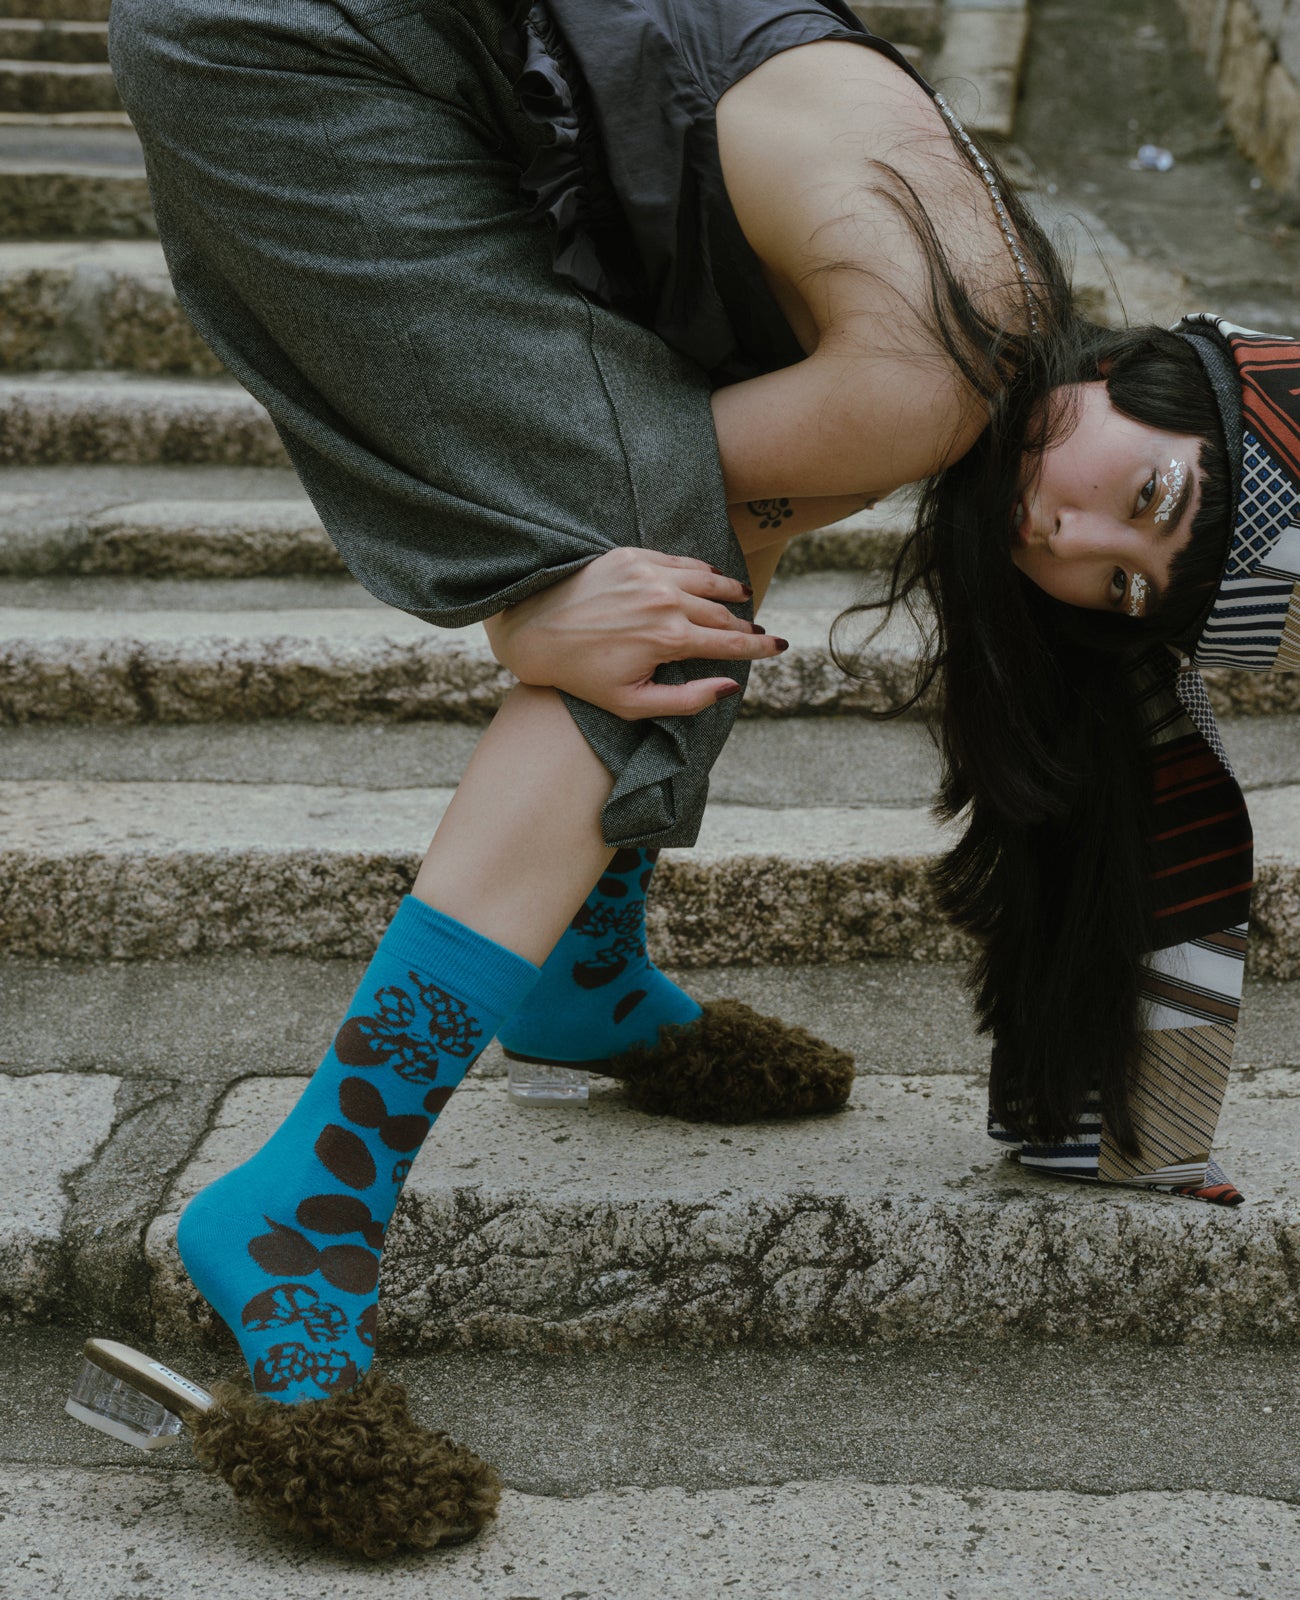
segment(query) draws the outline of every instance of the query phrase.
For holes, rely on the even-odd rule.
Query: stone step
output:
[[[363,773],[372,791],[456,786],[482,730],[475,724],[450,721],[345,724],[271,719],[193,724],[31,724],[6,729],[0,743],[0,779],[12,781],[66,781],[336,784],[342,776]],[[740,805],[926,806],[938,785],[938,756],[927,728],[919,721],[880,722],[864,717],[767,718],[756,714],[739,720],[711,774],[711,800]],[[1221,729],[1246,793],[1300,783],[1300,717],[1225,719]]]
[[[351,579],[323,574],[313,577],[206,580],[109,577],[0,578],[0,722],[184,722],[288,716],[328,721],[485,718],[496,708],[510,681],[489,652],[481,627],[442,631],[378,603]],[[846,676],[830,653],[831,628],[844,608],[874,592],[878,582],[865,573],[808,572],[778,581],[764,610],[764,626],[792,644],[786,653],[755,668],[745,702],[747,715],[801,716],[887,710],[907,698],[918,639],[910,624],[897,615],[870,641],[871,616],[848,622],[836,637],[857,651],[855,674]],[[1219,670],[1206,675],[1217,708],[1238,715],[1283,715],[1300,711],[1300,673],[1257,674]],[[101,533],[110,552],[123,524],[113,512],[87,529],[82,548],[94,550]],[[176,424],[184,440],[202,431],[205,410],[197,403]],[[304,531],[287,510],[275,537],[294,544]],[[832,558],[853,536],[846,532],[829,537],[823,553]],[[243,413],[254,442],[257,417],[250,400]],[[870,550],[877,533],[868,528],[863,539]]]
[[[138,238],[156,235],[148,187],[143,169],[137,172],[91,163],[53,167],[38,161],[23,161],[0,158],[0,225],[6,238],[41,238],[88,237]]]
[[[1205,1345],[1144,1348],[1118,1342],[953,1340],[912,1345],[865,1344],[854,1349],[587,1352],[538,1356],[448,1350],[386,1361],[411,1393],[416,1414],[464,1439],[496,1465],[512,1491],[555,1497],[590,1495],[622,1484],[687,1490],[699,1505],[712,1493],[751,1485],[848,1479],[948,1489],[975,1499],[989,1489],[1108,1495],[1199,1491],[1295,1501],[1300,1473],[1290,1442],[1295,1348],[1235,1346],[1230,1362]],[[13,1470],[81,1474],[92,1488],[126,1466],[126,1449],[82,1427],[43,1425],[42,1410],[76,1371],[80,1341],[71,1329],[25,1328],[9,1331],[0,1360],[8,1405],[0,1419],[0,1456]],[[190,1452],[183,1447],[152,1455],[147,1483],[176,1492],[203,1482]],[[267,1570],[267,1585],[312,1573],[319,1588],[285,1592],[316,1595],[329,1589],[325,1554],[303,1550],[285,1571]],[[232,1511],[228,1524],[212,1519],[212,1559],[228,1563],[250,1525]],[[1057,1428],[1007,1427],[1003,1418],[1013,1407],[1052,1416]],[[133,1537],[157,1533],[158,1505],[143,1506]],[[222,1589],[196,1564],[197,1588],[167,1588],[172,1597]],[[160,1359],[194,1367],[195,1351],[153,1346]],[[869,1592],[848,1584],[819,1590],[810,1600]],[[195,1563],[209,1560],[197,1525],[188,1532]],[[73,1548],[82,1543],[75,1518],[56,1536]],[[487,1593],[542,1592],[518,1578]],[[361,1571],[351,1570],[349,1594],[368,1594]],[[42,1551],[41,1571],[54,1579],[53,1546]],[[35,1518],[39,1496],[16,1497],[28,1517]],[[458,1558],[450,1550],[439,1558],[439,1583]],[[201,1357],[195,1378],[209,1378],[216,1364]],[[100,1585],[65,1590],[77,1596],[103,1592]],[[897,1579],[872,1593],[895,1595]],[[1141,1598],[1165,1593],[1158,1579]],[[622,1600],[622,1586],[599,1591]],[[374,1592],[393,1594],[387,1579]],[[810,1595],[798,1586],[783,1597]]]
[[[20,10],[22,15],[48,21],[86,21],[106,23],[109,16],[111,0],[10,0],[11,9]]]
[[[0,581],[0,722],[77,720],[98,722],[185,721],[301,715],[316,721],[445,717],[482,720],[497,707],[511,680],[492,657],[481,627],[439,630],[377,602],[349,577],[254,580],[16,579]],[[834,574],[807,574],[774,588],[765,614],[767,628],[790,641],[789,651],[754,670],[746,700],[749,713],[792,716],[887,708],[904,695],[912,670],[905,626],[896,621],[863,656],[862,678],[849,678],[833,663],[827,642],[833,620],[860,588],[857,581]]]
[[[108,61],[95,62],[40,59],[36,60],[0,60],[0,107],[11,112],[50,113],[123,109]]]
[[[1284,1576],[1300,1559],[1293,1509],[1278,1499],[1199,1490],[1105,1495],[1033,1488],[956,1490],[839,1475],[830,1480],[732,1489],[622,1486],[578,1495],[533,1495],[507,1487],[492,1526],[467,1545],[434,1553],[439,1600],[597,1596],[602,1600],[664,1600],[664,1596],[744,1596],[746,1600],[888,1595],[893,1600],[1017,1593],[1043,1600],[1148,1600],[1149,1595],[1188,1593],[1206,1570],[1250,1600],[1291,1600],[1295,1590]],[[230,1587],[245,1600],[312,1600],[338,1584],[338,1553],[304,1548],[257,1525],[220,1484],[190,1475],[162,1487],[157,1470],[141,1471],[120,1460],[93,1470],[4,1467],[0,1490],[15,1507],[1,1551],[15,1561],[11,1600],[44,1600],[51,1594],[120,1594],[121,1549],[168,1595],[194,1600]],[[378,1600],[394,1593],[394,1572],[422,1571],[415,1556],[399,1564],[349,1562],[348,1600]],[[97,1538],[77,1536],[92,1506]]]
[[[113,368],[205,376],[220,368],[180,310],[166,273],[160,246],[140,240],[30,241],[19,238],[0,246],[0,315],[7,313],[13,324],[7,338],[0,339],[0,368],[25,371]],[[1074,277],[1080,308],[1101,319],[1122,320],[1124,314],[1173,321],[1185,301],[1185,285],[1175,274],[1151,268],[1129,254],[1119,240],[1097,223],[1049,196],[1037,195],[1034,200],[1051,231],[1067,236],[1075,262]],[[36,149],[39,135],[29,129],[28,144]]]
[[[4,947],[11,955],[126,959],[242,950],[353,956],[370,951],[386,924],[394,898],[408,886],[452,791],[426,786],[377,791],[343,784],[33,780],[0,782],[0,917]],[[709,809],[695,850],[666,852],[653,919],[657,950],[666,962],[714,963],[835,962],[879,956],[950,960],[965,946],[938,914],[927,869],[943,840],[927,809],[864,801],[856,805],[790,806],[723,804]],[[1252,793],[1258,883],[1253,908],[1252,971],[1286,978],[1300,973],[1300,786],[1284,785]]]
[[[12,371],[73,370],[119,368],[144,373],[169,373],[205,376],[220,374],[221,367],[181,311],[172,288],[160,246],[147,240],[105,240],[89,242],[55,241],[0,243],[0,369]]]
[[[107,61],[107,23],[87,21],[53,21],[37,18],[0,17],[0,60],[22,60],[56,62],[102,63]]]
[[[597,1082],[587,1107],[549,1110],[511,1106],[499,1077],[474,1075],[461,1090],[409,1182],[385,1252],[385,1349],[441,1345],[530,1351],[923,1341],[956,1336],[1292,1342],[1300,1325],[1300,1277],[1294,1264],[1297,1158],[1285,1106],[1300,1097],[1294,1054],[1296,995],[1281,985],[1291,1027],[1287,1066],[1250,1065],[1233,1081],[1215,1150],[1250,1198],[1235,1212],[1164,1197],[1057,1183],[1011,1164],[985,1136],[985,1046],[954,1038],[954,1067],[864,1072],[845,1111],[809,1122],[718,1128],[633,1113],[616,1086]],[[140,1057],[80,1070],[23,1057],[0,1082],[8,1138],[0,1255],[8,1313],[18,1320],[69,1318],[116,1333],[186,1344],[216,1333],[175,1257],[175,1218],[190,1193],[253,1152],[296,1099],[329,1033],[299,1051],[306,995],[288,985],[289,1034],[265,1002],[274,987],[265,972],[252,993],[201,970],[152,1010],[136,981],[113,1015],[127,1026],[117,1056],[139,1039]],[[901,1034],[910,1019],[934,1035],[934,990],[955,990],[954,973],[894,988],[889,967],[858,1001],[859,1015]],[[95,971],[66,974],[61,991],[66,1036],[104,1039],[107,1016],[78,1017]],[[188,1055],[190,1034],[215,1040],[223,1065],[215,1080]],[[269,1069],[229,1081],[236,1058],[254,1062],[273,1040]],[[144,968],[138,970],[157,996],[167,975]]]
[[[816,1122],[717,1129],[631,1112],[616,1087],[598,1084],[586,1109],[524,1110],[507,1102],[495,1047],[464,1088],[412,1178],[385,1257],[385,1348],[455,1344],[514,1350],[599,1349],[642,1344],[747,1345],[1020,1333],[1059,1337],[1294,1339],[1299,1285],[1289,1242],[1296,1226],[1297,1159],[1284,1106],[1300,1095],[1300,987],[1250,982],[1238,1066],[1216,1148],[1251,1203],[1232,1214],[1162,1197],[1056,1184],[1008,1164],[983,1132],[987,1044],[974,1037],[955,968],[907,961],[860,966],[677,973],[703,999],[730,993],[808,1026],[858,1055],[859,1079],[846,1111]],[[278,955],[87,967],[10,960],[4,967],[0,1091],[8,1131],[0,1236],[4,1302],[18,1320],[60,1318],[88,1330],[188,1344],[211,1329],[174,1259],[174,1215],[193,1188],[250,1153],[301,1090],[357,980],[362,964]]]
[[[52,374],[0,379],[0,465],[108,463],[147,464],[166,462],[244,466],[283,466],[287,458],[265,410],[233,381],[141,378],[114,373]]]
[[[7,241],[78,238],[136,239],[157,236],[139,141],[129,126],[103,125],[106,119],[120,123],[121,112],[6,115],[0,118],[0,237]]]
[[[235,578],[340,573],[346,570],[291,471],[268,469],[158,467],[108,467],[14,469],[6,473],[0,496],[0,577],[62,575],[126,575],[156,577]],[[782,560],[781,575],[830,570],[874,572],[891,566],[910,516],[908,499],[900,494],[875,509],[796,540]]]

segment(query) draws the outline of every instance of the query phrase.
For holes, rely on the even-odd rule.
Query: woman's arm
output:
[[[871,507],[876,502],[873,496],[859,495],[838,497],[797,499],[781,496],[752,500],[729,506],[729,515],[741,549],[748,556],[777,544],[782,544],[799,535],[825,527]]]

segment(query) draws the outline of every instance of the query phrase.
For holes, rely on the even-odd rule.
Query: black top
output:
[[[876,48],[917,77],[897,49],[867,31],[842,0],[552,0],[538,1],[507,30],[503,43],[521,67],[517,95],[545,141],[524,173],[524,188],[555,225],[555,268],[593,297],[646,323],[675,348],[694,359],[718,382],[736,381],[798,362],[804,353],[768,288],[726,193],[717,149],[716,104],[726,90],[772,56],[800,44],[842,38]]]

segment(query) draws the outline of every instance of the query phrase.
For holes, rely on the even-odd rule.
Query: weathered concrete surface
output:
[[[81,963],[8,959],[0,970],[0,1069],[12,1076],[50,1071],[107,1072],[164,1088],[173,1082],[224,1088],[243,1076],[301,1075],[318,1061],[353,996],[366,962],[276,955],[230,955],[144,962]],[[854,1054],[858,1075],[983,1074],[989,1042],[976,1035],[960,964],[881,960],[825,966],[665,969],[701,1001],[731,997],[805,1027]],[[1234,1084],[1263,1069],[1300,1068],[1300,984],[1248,979],[1234,1061]],[[494,1046],[474,1064],[475,1078],[501,1076],[505,1063]]]
[[[1034,6],[1032,33],[1022,75],[1023,90],[1015,136],[1071,205],[1097,214],[1139,260],[1162,272],[1185,275],[1187,287],[1177,311],[1209,308],[1245,325],[1292,333],[1300,326],[1300,235],[1295,226],[1295,201],[1272,193],[1234,148],[1202,60],[1191,47],[1177,0],[1091,0],[1087,6],[1048,0]],[[1177,160],[1169,172],[1132,170],[1129,163],[1147,141],[1168,148]],[[1163,312],[1155,319],[1167,325],[1172,318]]]
[[[110,0],[23,0],[23,15],[56,21],[60,20],[106,22],[109,14]]]
[[[339,723],[264,721],[158,725],[34,724],[6,729],[0,741],[0,779],[331,784],[361,772],[375,791],[457,784],[481,731],[475,725],[445,722]],[[919,721],[843,717],[740,720],[711,774],[710,801],[747,805],[927,805],[938,785],[938,756],[927,727]],[[1300,785],[1300,717],[1278,717],[1227,721],[1222,727],[1238,776],[1246,792],[1279,785]]]
[[[52,113],[88,110],[119,110],[123,107],[108,65],[40,60],[13,61],[0,61],[0,106],[12,112]]]
[[[0,18],[0,58],[7,60],[31,60],[101,62],[107,59],[107,24],[102,22],[82,21],[53,22],[35,17],[21,18],[11,16]]]
[[[990,4],[946,0],[943,42],[931,68],[932,80],[944,93],[965,125],[974,132],[1008,138],[1013,128],[1020,72],[1029,31],[1029,14],[1026,0],[995,0]]]
[[[369,953],[387,923],[395,897],[405,891],[450,794],[445,790],[389,791],[379,814],[370,790],[295,786],[12,783],[0,785],[0,812],[7,843],[0,855],[0,925],[8,954],[131,957],[254,948],[334,956]],[[924,871],[939,839],[927,813],[903,808],[765,808],[711,807],[696,849],[664,855],[652,926],[662,960],[681,963],[847,960],[875,954],[946,960],[962,946],[938,916]]]
[[[1046,1600],[1139,1600],[1194,1590],[1211,1571],[1222,1591],[1261,1600],[1289,1600],[1300,1547],[1300,1512],[1276,1501],[1209,1493],[1090,1496],[1035,1491],[947,1490],[848,1481],[715,1491],[623,1488],[559,1501],[506,1492],[498,1521],[473,1544],[373,1567],[305,1548],[259,1528],[218,1483],[188,1480],[163,1487],[149,1474],[7,1470],[0,1482],[7,1500],[23,1509],[4,1526],[0,1554],[10,1565],[11,1600],[70,1600],[91,1593],[113,1600],[164,1594],[179,1600],[238,1595],[249,1600],[314,1600],[325,1590],[357,1600],[400,1595],[427,1584],[447,1600],[642,1600],[741,1594],[748,1600],[855,1600],[888,1593],[892,1600],[996,1600],[1012,1592]]]
[[[19,1078],[0,1076],[0,1123],[5,1129],[0,1190],[0,1319],[48,1315],[64,1277],[63,1244],[67,1197],[64,1185],[89,1160],[111,1131],[117,1079],[107,1075],[39,1073]]]
[[[537,1495],[581,1495],[623,1484],[707,1490],[815,1479],[846,1478],[956,1489],[1061,1490],[1088,1493],[1202,1490],[1300,1500],[1300,1464],[1292,1443],[1300,1414],[1295,1381],[1300,1352],[1295,1344],[1234,1345],[1228,1360],[1213,1345],[1149,1346],[1125,1342],[952,1339],[911,1344],[878,1342],[811,1348],[546,1353],[441,1350],[423,1355],[384,1356],[384,1366],[408,1387],[416,1415],[467,1440],[498,1468],[508,1487]],[[0,1349],[0,1385],[15,1401],[0,1411],[0,1462],[34,1468],[135,1468],[157,1487],[200,1470],[184,1447],[140,1458],[102,1435],[53,1415],[77,1363],[86,1323],[73,1328],[14,1328]],[[153,1340],[150,1352],[203,1382],[225,1369],[220,1357]]]
[[[10,371],[73,370],[120,367],[140,372],[209,376],[223,370],[179,308],[159,245],[141,240],[91,242],[8,243],[0,247],[0,364]]]
[[[1234,1087],[1220,1129],[1220,1157],[1252,1198],[1235,1212],[1180,1199],[1058,1183],[1015,1167],[985,1136],[983,1074],[869,1077],[843,1113],[802,1123],[710,1128],[631,1113],[616,1087],[597,1088],[587,1109],[568,1111],[505,1108],[499,1083],[467,1082],[411,1176],[387,1239],[383,1303],[387,1344],[531,1349],[921,1339],[976,1333],[1149,1340],[1295,1338],[1300,1322],[1294,1115],[1300,1104],[1295,1072],[1279,1069]],[[190,1194],[253,1152],[298,1096],[302,1079],[244,1080],[226,1096],[207,1138],[147,1236],[154,1314],[166,1339],[212,1332],[211,1314],[184,1277],[174,1250],[175,1217]]]
[[[5,730],[0,740],[0,779],[325,784],[362,774],[375,791],[457,784],[482,730],[472,725],[446,722],[333,724],[268,720],[248,723],[128,726],[32,724]],[[751,805],[928,805],[939,780],[936,753],[925,726],[915,721],[878,722],[860,717],[768,719],[744,718],[733,731],[711,776],[710,801]],[[1266,753],[1275,757],[1278,781],[1300,782],[1300,744],[1280,749],[1291,719],[1278,719],[1283,725]]]
[[[86,163],[51,165],[43,162],[0,159],[0,230],[6,238],[114,237],[131,238],[157,236],[144,169],[134,172]]]
[[[389,790],[379,808],[370,789],[303,785],[90,783],[0,782],[0,927],[8,954],[92,958],[211,953],[244,949],[337,956],[369,954],[407,886],[450,795],[446,789]],[[938,915],[926,869],[942,840],[926,810],[884,806],[784,808],[718,805],[708,811],[695,849],[665,852],[650,924],[662,960],[682,964],[842,961],[874,956],[950,960],[965,947]],[[1300,790],[1282,787],[1253,795],[1259,881],[1253,909],[1252,964],[1257,974],[1292,977],[1300,967]]]
[[[196,463],[260,466],[284,465],[285,455],[265,410],[236,384],[222,381],[143,379],[114,373],[60,374],[0,379],[0,463],[187,461]]]
[[[175,722],[284,716],[323,721],[430,718],[485,720],[497,707],[513,680],[490,653],[480,626],[441,631],[373,600],[355,583],[265,579],[202,583],[86,579],[9,581],[0,590],[0,721]],[[900,617],[859,654],[854,677],[838,668],[827,644],[836,615],[859,591],[859,580],[814,573],[782,584],[764,612],[767,631],[785,637],[794,648],[755,666],[746,695],[747,715],[784,716],[887,709],[906,696],[915,674],[910,629]]]
[[[29,469],[27,487],[0,495],[0,573],[8,576],[114,574],[159,577],[248,578],[345,570],[311,506],[291,481],[288,495],[256,502],[242,492],[237,468],[221,478],[222,469],[170,469],[170,479],[153,477],[159,499],[143,499],[140,486],[103,484],[97,492],[93,467],[77,473],[71,485],[41,486],[40,469]],[[782,578],[811,571],[878,572],[891,566],[907,525],[906,503],[900,499],[795,540],[782,560]],[[15,324],[10,337],[24,339],[27,333]]]
[[[97,577],[0,578],[0,721],[177,722],[275,717],[337,722],[442,718],[484,720],[497,708],[511,681],[489,652],[480,627],[441,631],[377,602],[349,578],[328,583],[329,561],[318,576],[194,580]],[[778,581],[763,612],[764,625],[794,648],[755,667],[745,698],[744,714],[777,717],[885,711],[903,702],[913,688],[918,638],[908,619],[898,613],[874,636],[876,613],[835,622],[845,608],[879,590],[867,573],[809,572]],[[1300,673],[1263,674],[1216,671],[1206,675],[1216,706],[1240,717],[1300,712]],[[316,537],[287,507],[269,513],[253,543],[298,547]],[[124,525],[119,512],[85,521],[81,537],[45,523],[42,535],[95,554],[101,525],[113,540]],[[848,656],[848,674],[835,661],[831,642]]]

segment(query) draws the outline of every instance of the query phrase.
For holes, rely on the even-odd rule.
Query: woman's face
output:
[[[1159,603],[1174,557],[1187,545],[1200,498],[1199,437],[1170,434],[1135,421],[1115,409],[1101,380],[1058,391],[1076,422],[1071,432],[1044,452],[1029,477],[1013,517],[1012,558],[1014,565],[1047,594],[1070,605],[1140,617]]]

